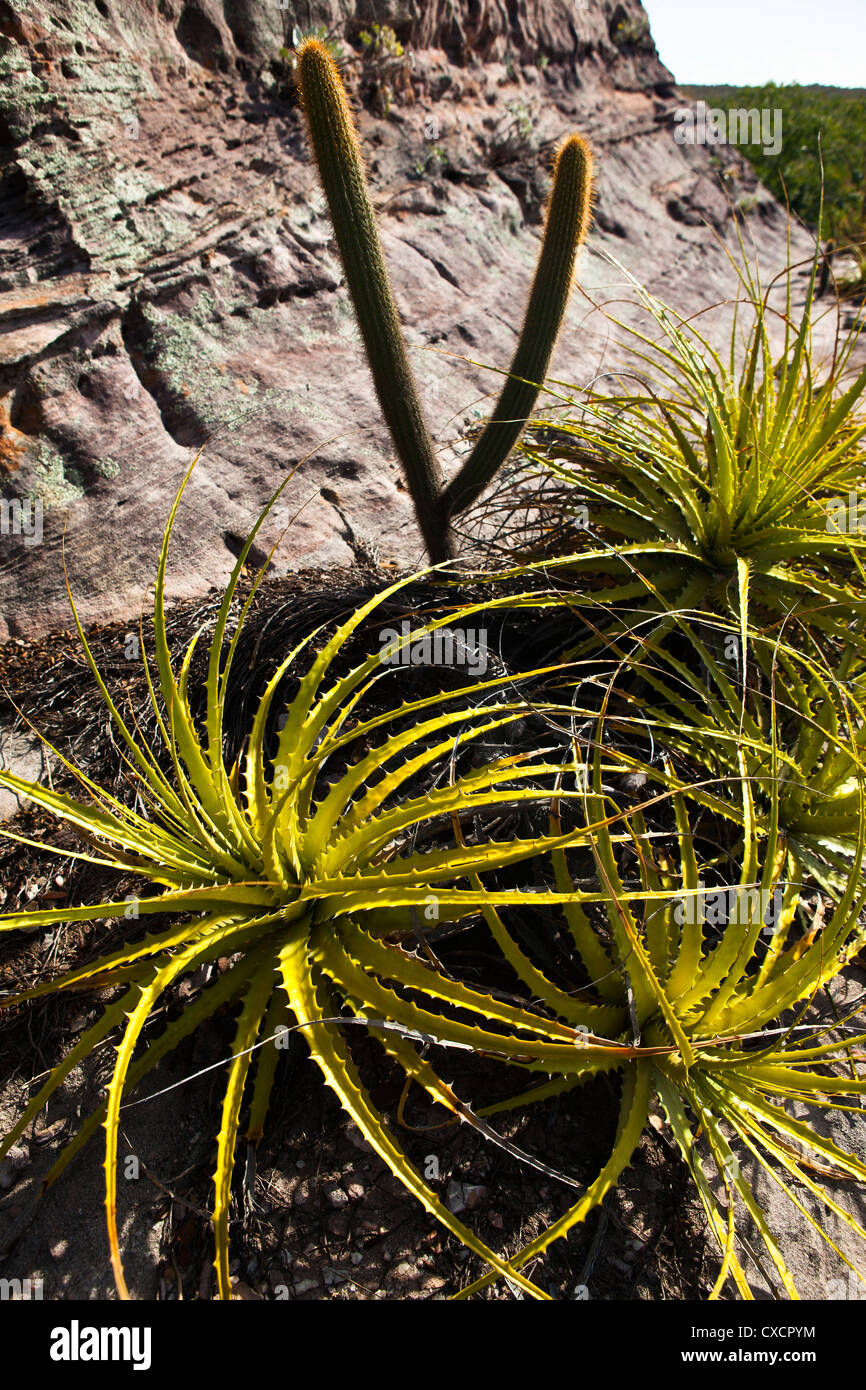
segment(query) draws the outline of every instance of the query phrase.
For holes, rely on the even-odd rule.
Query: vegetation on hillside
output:
[[[689,86],[683,89],[692,97],[724,109],[742,108],[779,109],[783,112],[783,141],[779,154],[766,154],[760,145],[743,150],[768,188],[805,222],[816,230],[821,219],[823,235],[841,252],[856,252],[862,271],[866,271],[866,172],[862,153],[866,139],[866,90],[770,83],[755,87]]]

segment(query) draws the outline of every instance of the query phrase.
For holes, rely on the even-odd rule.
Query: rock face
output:
[[[671,116],[679,101],[637,0],[537,0],[520,6],[496,0],[276,4],[258,0],[46,0],[40,7],[0,0],[0,640],[70,625],[61,554],[63,533],[70,580],[84,622],[132,616],[144,601],[169,505],[194,451],[204,448],[178,517],[170,591],[191,596],[224,579],[256,514],[289,470],[296,469],[253,557],[264,554],[292,521],[276,555],[276,570],[341,562],[374,550],[383,562],[407,566],[423,559],[409,500],[375,401],[294,95],[290,55],[279,56],[295,25],[323,24],[341,46],[346,80],[353,89],[382,235],[424,402],[448,472],[466,446],[462,435],[484,412],[511,357],[535,261],[552,151],[561,135],[577,127],[593,141],[600,163],[595,228],[580,264],[580,287],[594,298],[616,298],[623,278],[602,256],[609,252],[682,312],[700,309],[733,293],[731,203],[747,193],[752,231],[764,265],[776,269],[785,259],[785,218],[736,153],[677,145]],[[617,335],[576,293],[552,368],[579,390],[601,367],[624,361]],[[373,22],[393,25],[404,55],[369,56],[359,32]]]

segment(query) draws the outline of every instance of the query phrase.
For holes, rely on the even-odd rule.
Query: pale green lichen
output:
[[[106,456],[96,461],[94,465],[94,471],[101,477],[108,479],[113,479],[120,475],[123,466],[111,456]]]
[[[337,336],[346,340],[361,343],[361,335],[355,312],[350,300],[347,296],[334,299],[331,307]]]
[[[39,498],[49,506],[65,504],[82,498],[85,492],[83,480],[80,473],[77,469],[66,464],[61,454],[51,445],[43,440],[37,444],[37,460],[32,486],[30,491],[34,498]]]
[[[131,206],[142,202],[160,187],[147,171],[131,168],[120,170],[113,178],[113,187],[119,203]]]
[[[161,187],[153,177],[129,165],[123,168],[123,145],[118,159],[118,137],[128,141],[141,99],[156,92],[149,70],[131,59],[96,54],[67,58],[67,85],[56,91],[44,71],[34,65],[25,49],[0,35],[0,109],[16,139],[19,168],[57,205],[69,222],[76,241],[88,254],[121,270],[133,267],[144,256],[161,253],[189,234],[188,222],[156,211],[153,205]],[[36,139],[29,138],[34,126],[59,113],[79,134],[75,141],[43,135]],[[68,14],[79,27],[93,28],[93,17],[87,7],[75,3]]]
[[[237,328],[227,315],[235,304],[244,305],[244,322],[255,326],[256,332],[279,341],[284,329],[280,324],[280,309],[249,307],[242,297],[233,298],[228,274],[213,289],[202,290],[184,313],[167,313],[149,305],[142,306],[150,338],[147,362],[160,373],[173,394],[188,399],[199,420],[212,429],[235,430],[251,419],[267,415],[271,419],[299,416],[333,425],[333,417],[314,401],[310,390],[263,386],[247,365],[242,368],[237,364],[238,344]],[[296,337],[304,335],[293,314],[292,332]],[[343,311],[344,322],[351,311],[347,304]]]
[[[50,14],[45,13],[42,17],[52,28],[65,36],[70,31],[80,38],[88,34],[102,33],[106,27],[104,21],[91,3],[86,3],[82,0],[64,0],[63,12],[64,24],[62,28],[52,21]]]
[[[28,112],[35,115],[57,109],[60,103],[57,97],[32,70],[23,51],[17,46],[3,44],[0,37],[0,106],[14,133],[20,131],[25,134],[28,127],[26,117]]]

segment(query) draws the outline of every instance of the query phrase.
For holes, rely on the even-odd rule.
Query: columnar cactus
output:
[[[589,226],[592,189],[592,154],[584,140],[576,134],[565,140],[556,157],[553,185],[541,251],[518,348],[494,414],[465,464],[446,488],[412,374],[379,239],[356,131],[338,69],[324,44],[311,37],[299,46],[297,68],[300,96],[342,263],[381,407],[405,473],[419,524],[431,559],[436,563],[454,555],[449,520],[479,496],[511,450],[528,418],[544,380],[569,297],[576,252]]]
[[[453,516],[466,508],[480,495],[511,451],[528,419],[544,381],[569,299],[577,250],[588,232],[591,214],[593,159],[589,145],[576,133],[563,141],[556,156],[552,189],[541,250],[518,345],[496,408],[471,454],[444,493],[446,515]]]
[[[419,524],[431,557],[436,561],[447,558],[451,550],[440,510],[443,479],[415,385],[384,261],[356,133],[338,70],[323,43],[311,38],[301,46],[297,63],[300,95],[347,282],[381,406],[409,484]]]

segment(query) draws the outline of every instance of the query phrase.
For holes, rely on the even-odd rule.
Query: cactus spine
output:
[[[340,76],[327,48],[316,39],[307,39],[299,47],[297,69],[301,102],[346,277],[378,397],[409,486],[418,522],[432,561],[438,562],[454,555],[449,519],[467,507],[481,494],[507,456],[525,426],[545,378],[571,290],[576,253],[587,232],[591,214],[593,161],[591,149],[579,135],[568,136],[557,153],[542,245],[517,349],[495,411],[467,461],[446,488],[413,378],[380,243],[357,136]]]
[[[587,235],[591,216],[593,164],[591,149],[581,136],[574,134],[567,138],[558,150],[542,245],[519,341],[506,381],[493,414],[471,454],[444,493],[446,513],[453,516],[468,507],[487,486],[515,444],[535,404],[544,381],[570,295],[577,250]]]
[[[437,561],[450,557],[451,548],[442,508],[443,479],[410,367],[380,243],[357,137],[340,75],[327,49],[316,39],[308,39],[299,49],[297,70],[300,95],[349,290],[353,303],[380,405],[406,475],[420,527],[432,560]]]

